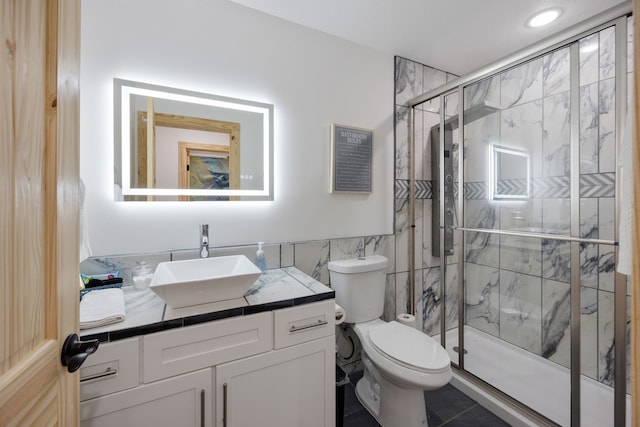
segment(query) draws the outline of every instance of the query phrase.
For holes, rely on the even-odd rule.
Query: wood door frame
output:
[[[240,123],[169,114],[154,112],[154,118],[155,126],[212,132],[224,133],[229,135],[230,158],[233,158],[236,163],[240,166]],[[147,180],[147,111],[137,111],[137,149],[137,171],[132,171],[132,176],[138,175],[138,187],[143,188],[149,188]],[[237,183],[230,183],[230,188],[239,188],[239,178]],[[130,167],[130,165],[123,165],[123,167]]]

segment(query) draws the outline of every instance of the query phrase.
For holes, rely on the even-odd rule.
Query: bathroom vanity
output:
[[[127,307],[127,320],[123,323],[82,331],[82,339],[98,338],[102,341],[97,352],[89,357],[80,370],[80,426],[116,426],[139,425],[168,426],[333,426],[335,422],[335,298],[331,289],[292,267],[269,271],[261,276],[243,299],[173,310],[151,292],[124,288]]]

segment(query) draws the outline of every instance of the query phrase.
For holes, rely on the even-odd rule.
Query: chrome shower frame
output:
[[[604,12],[504,58],[411,99],[403,105],[409,109],[409,216],[411,224],[409,238],[409,259],[410,313],[415,314],[415,175],[414,171],[415,135],[415,107],[427,101],[440,99],[440,129],[444,130],[444,115],[445,97],[458,93],[459,113],[458,199],[457,204],[458,226],[454,227],[458,238],[458,317],[459,361],[455,366],[470,376],[464,369],[464,309],[465,300],[464,277],[465,231],[559,240],[571,243],[571,264],[570,295],[580,295],[580,243],[614,245],[617,260],[619,231],[616,226],[614,240],[590,239],[579,238],[579,217],[580,198],[579,193],[579,61],[577,40],[611,26],[616,27],[616,153],[618,153],[624,126],[627,97],[627,53],[626,48],[627,16],[631,14],[632,2],[627,1]],[[463,154],[464,138],[464,102],[464,87],[563,47],[569,47],[571,61],[570,65],[571,157],[571,236],[552,235],[537,233],[464,228],[464,158]],[[614,333],[615,353],[614,425],[625,425],[626,409],[626,277],[616,272],[615,277]],[[571,367],[580,367],[580,298],[570,298]],[[571,390],[571,426],[580,426],[580,384],[581,370],[572,368],[570,372]],[[440,257],[441,325],[441,345],[446,348],[446,318],[445,314],[446,298],[445,292],[447,260],[446,255]],[[445,228],[442,223],[445,214],[444,197],[440,197],[439,215],[441,219],[439,244],[440,254],[444,254]],[[620,180],[616,178],[615,199],[615,216],[617,225],[620,213]],[[437,168],[439,188],[433,190],[444,194],[444,168]],[[440,132],[438,157],[441,165],[444,159],[444,132]],[[485,386],[491,394],[496,392]]]

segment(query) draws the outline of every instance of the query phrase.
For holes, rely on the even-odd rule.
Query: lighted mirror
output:
[[[114,79],[115,199],[126,201],[212,201],[273,200],[273,105],[119,79]]]
[[[529,154],[525,151],[514,148],[506,147],[492,144],[490,156],[490,197],[494,200],[519,200],[528,199],[530,195],[530,163]]]

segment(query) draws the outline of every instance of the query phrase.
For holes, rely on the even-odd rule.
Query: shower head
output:
[[[477,120],[490,114],[500,110],[498,106],[493,105],[486,101],[482,101],[482,102],[472,106],[464,110],[464,123],[465,125],[473,122]],[[459,124],[459,119],[458,115],[456,115],[446,120],[445,121],[445,129],[454,129],[458,128]]]

